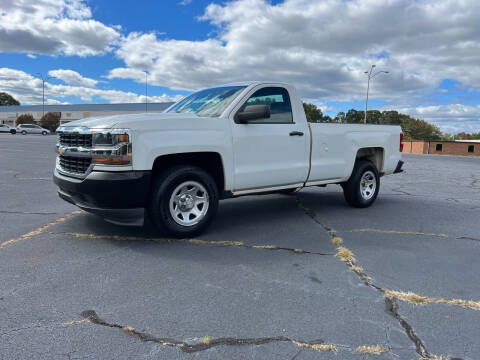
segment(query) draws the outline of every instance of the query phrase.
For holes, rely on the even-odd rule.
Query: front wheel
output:
[[[369,207],[376,200],[380,186],[380,178],[377,169],[372,162],[365,160],[358,160],[355,164],[352,174],[349,180],[342,185],[346,202],[351,206],[360,208]]]
[[[44,130],[42,133],[43,136],[46,136],[47,134],[46,130],[45,132]]]
[[[192,237],[198,235],[211,223],[217,211],[219,198],[217,186],[212,177],[206,172],[198,167],[188,166],[177,166],[159,175],[154,181],[149,209],[149,214],[152,221],[157,227],[166,229],[168,233],[176,237],[183,238]]]

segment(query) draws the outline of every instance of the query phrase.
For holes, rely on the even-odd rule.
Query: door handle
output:
[[[291,136],[303,136],[304,134],[303,132],[297,131],[293,131],[288,134]]]

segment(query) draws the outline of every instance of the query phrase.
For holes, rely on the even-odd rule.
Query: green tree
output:
[[[323,115],[322,111],[318,107],[313,104],[307,103],[303,103],[303,105],[306,117],[308,122],[310,122],[314,123],[319,122],[323,119]]]
[[[316,106],[313,104],[307,103],[303,103],[304,110],[307,118],[308,123],[309,122],[317,123],[318,122],[329,123],[336,122],[328,115],[324,115],[321,109]]]
[[[447,133],[443,133],[441,137],[441,140],[447,141],[451,141],[455,140],[455,135],[454,135]]]
[[[52,132],[55,132],[58,127],[59,127],[60,123],[60,113],[54,112],[49,112],[42,116],[42,117],[39,122],[41,126],[48,129]]]
[[[345,116],[345,122],[350,124],[363,123],[364,121],[364,111],[358,111],[354,109],[349,109]]]
[[[0,92],[0,106],[5,106],[20,105],[20,102],[7,93],[3,92]]]
[[[443,135],[441,131],[438,127],[423,120],[413,118],[409,116],[404,114],[400,114],[401,119],[401,123],[402,129],[405,135],[405,140],[441,140]]]
[[[401,124],[400,113],[399,115],[398,111],[383,111],[382,113],[381,120],[380,124],[391,125],[399,125]]]
[[[454,139],[461,140],[476,140],[480,139],[480,132],[478,133],[469,133],[461,132],[455,135],[454,134]]]
[[[335,116],[334,121],[334,122],[339,123],[346,123],[346,114],[344,112],[340,112]]]
[[[368,110],[367,113],[367,123],[370,124],[382,124],[383,118],[383,117],[382,113],[378,110]]]
[[[34,117],[30,114],[22,114],[18,116],[16,120],[16,125],[25,124],[34,124],[35,122]]]

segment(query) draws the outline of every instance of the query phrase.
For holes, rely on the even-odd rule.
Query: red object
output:
[[[404,141],[403,140],[404,136],[403,132],[401,133],[400,134],[400,152],[403,152],[404,145]]]

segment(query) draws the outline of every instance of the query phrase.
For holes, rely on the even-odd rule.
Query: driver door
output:
[[[290,187],[301,186],[307,177],[309,162],[308,129],[305,124],[296,123],[293,114],[289,93],[286,88],[277,86],[269,86],[254,90],[238,111],[242,111],[247,105],[268,105],[270,109],[270,117],[252,120],[245,123],[234,122],[232,127],[234,160],[234,191],[257,190],[268,190],[275,187]]]

